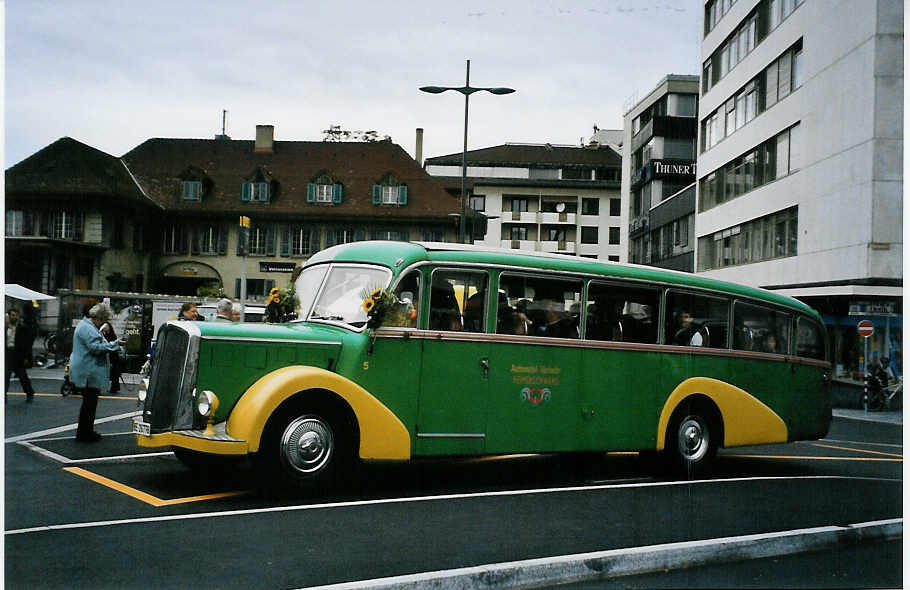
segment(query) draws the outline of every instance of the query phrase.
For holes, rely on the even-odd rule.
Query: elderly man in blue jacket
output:
[[[100,303],[91,307],[86,318],[81,321],[74,332],[73,349],[70,359],[70,375],[74,385],[81,393],[83,398],[79,418],[76,440],[82,442],[96,442],[101,439],[101,435],[94,431],[94,422],[96,413],[98,396],[110,386],[110,367],[108,353],[119,351],[121,346],[125,345],[125,339],[108,342],[99,330],[103,324],[111,319],[113,313],[107,305]]]

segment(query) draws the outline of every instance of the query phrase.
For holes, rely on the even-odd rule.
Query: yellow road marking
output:
[[[813,446],[848,451],[888,456],[889,457],[902,458],[901,454],[890,453],[878,451],[846,447],[816,443],[811,443]]]
[[[137,499],[153,506],[158,507],[180,504],[184,503],[208,500],[240,495],[247,493],[244,491],[237,491],[220,493],[167,500],[163,500],[145,492],[136,489],[78,467],[66,467],[64,470],[79,476],[83,477]]]
[[[816,456],[798,456],[776,455],[748,454],[723,454],[722,457],[743,458],[783,459],[810,460],[850,461],[863,461],[896,462],[902,462],[902,458],[859,457],[838,457]]]

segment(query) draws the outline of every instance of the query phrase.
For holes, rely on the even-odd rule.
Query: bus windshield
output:
[[[324,282],[320,279],[326,275],[325,267],[315,267],[307,271],[320,271],[309,276],[306,270],[297,281],[297,287],[301,302],[310,301],[315,295],[315,301],[307,319],[314,321],[324,321],[339,322],[358,328],[365,326],[369,318],[363,308],[363,302],[375,288],[387,288],[392,273],[385,268],[357,265],[331,265]],[[321,291],[317,295],[316,290],[321,282],[325,283]],[[301,288],[308,289],[309,293],[301,293]]]

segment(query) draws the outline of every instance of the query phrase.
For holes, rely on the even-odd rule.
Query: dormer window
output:
[[[243,182],[242,189],[242,201],[269,202],[271,197],[270,184],[267,182],[248,182]]]
[[[401,183],[392,174],[388,174],[378,184],[373,185],[372,198],[373,205],[390,205],[405,206],[407,203],[407,186]]]
[[[323,174],[307,185],[307,202],[312,203],[341,204],[342,200],[342,185],[334,181],[332,177],[327,174]]]
[[[182,188],[181,193],[183,199],[193,201],[201,201],[203,190],[202,182],[197,180],[185,180],[181,182]]]

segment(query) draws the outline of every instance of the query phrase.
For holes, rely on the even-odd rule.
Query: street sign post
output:
[[[874,334],[874,326],[872,322],[868,320],[863,320],[857,323],[857,330],[859,334],[865,338],[868,338]]]

